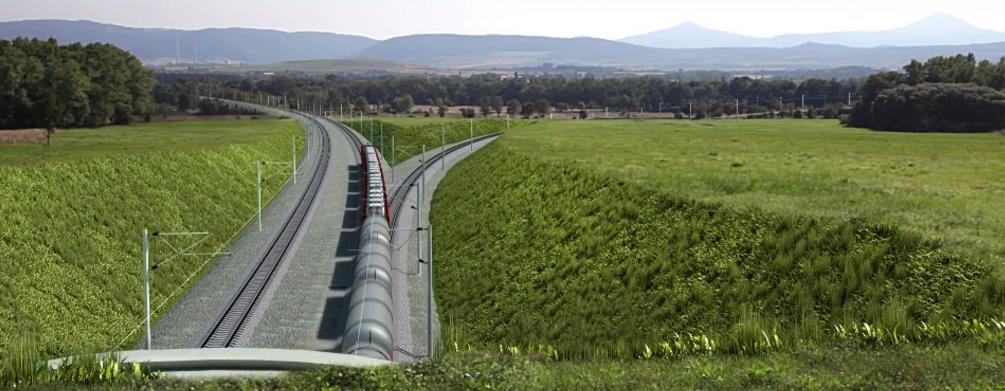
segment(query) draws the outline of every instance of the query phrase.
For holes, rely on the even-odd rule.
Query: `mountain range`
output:
[[[357,36],[315,32],[286,32],[271,30],[235,28],[188,30],[125,27],[88,21],[44,20],[0,22],[0,38],[9,39],[16,37],[56,38],[61,43],[80,42],[84,43],[99,42],[113,44],[131,52],[147,64],[168,64],[178,60],[185,63],[218,63],[230,61],[244,63],[271,63],[294,60],[348,57],[378,42],[373,39]]]
[[[758,38],[707,29],[690,22],[671,29],[617,41],[592,38],[559,38],[505,35],[465,35],[431,34],[412,35],[380,41],[364,37],[320,32],[285,32],[270,30],[231,28],[188,30],[125,27],[86,21],[43,20],[0,22],[0,38],[8,39],[23,36],[45,39],[53,37],[62,42],[107,42],[130,51],[148,65],[191,64],[269,64],[292,61],[315,60],[364,60],[382,64],[382,69],[408,68],[394,64],[443,69],[510,69],[551,63],[584,66],[604,66],[638,70],[663,70],[696,69],[739,71],[824,69],[854,66],[891,69],[898,68],[911,60],[973,52],[978,58],[997,60],[1005,56],[1005,34],[975,28],[957,19],[944,15],[935,15],[903,28],[880,32],[852,32],[777,36],[772,38]]]
[[[667,49],[734,47],[769,47],[780,48],[797,46],[808,42],[866,48],[888,46],[931,46],[960,45],[1005,42],[1005,32],[991,31],[977,28],[958,18],[944,14],[935,14],[909,25],[895,29],[879,31],[859,31],[805,34],[788,34],[765,38],[754,37],[730,33],[706,28],[690,22],[684,23],[672,28],[626,38],[622,42]]]

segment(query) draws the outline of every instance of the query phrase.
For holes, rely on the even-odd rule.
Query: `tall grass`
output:
[[[939,244],[912,233],[864,220],[850,221],[776,213],[677,198],[652,189],[593,174],[571,163],[546,163],[517,153],[496,144],[457,166],[439,186],[430,217],[438,228],[436,286],[441,315],[463,326],[465,345],[492,350],[499,346],[550,346],[568,357],[636,355],[666,344],[692,346],[696,337],[716,346],[711,350],[735,352],[772,350],[787,345],[841,343],[833,330],[864,325],[911,340],[922,340],[927,326],[942,325],[952,330],[960,321],[1000,319],[1005,311],[1005,282],[1000,267],[947,252]]]
[[[137,382],[155,379],[160,376],[136,362],[126,363],[119,357],[114,355],[101,357],[91,354],[87,354],[69,357],[56,366],[50,366],[42,353],[42,346],[38,345],[36,339],[28,334],[23,333],[8,340],[7,344],[0,349],[0,386],[16,388],[20,386],[38,385],[51,383],[63,385],[72,384],[102,384],[128,381]]]

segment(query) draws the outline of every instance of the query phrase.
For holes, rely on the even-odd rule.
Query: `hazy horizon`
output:
[[[609,39],[618,39],[668,28],[689,21],[708,28],[757,37],[768,37],[792,33],[812,33],[842,31],[873,31],[897,28],[934,14],[943,13],[957,17],[979,28],[1005,32],[998,16],[1005,13],[1005,3],[992,4],[976,0],[960,0],[950,5],[931,0],[911,1],[907,0],[877,1],[851,0],[838,4],[818,4],[786,0],[754,4],[740,0],[709,0],[701,3],[672,1],[630,0],[617,2],[617,6],[598,0],[559,0],[546,3],[524,0],[485,3],[456,0],[434,0],[419,6],[404,0],[389,0],[379,4],[362,4],[343,1],[289,0],[281,2],[224,0],[212,2],[183,0],[169,2],[138,0],[34,0],[30,2],[0,0],[4,13],[0,20],[53,19],[84,20],[134,27],[187,29],[238,27],[293,31],[315,31],[364,36],[379,39],[415,34],[496,34],[562,37],[586,36]]]

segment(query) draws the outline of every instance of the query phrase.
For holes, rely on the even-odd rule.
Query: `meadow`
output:
[[[970,332],[962,320],[981,319],[999,334],[1005,301],[1005,275],[999,265],[961,256],[918,234],[867,220],[846,220],[778,212],[682,198],[648,187],[592,172],[575,162],[548,162],[519,152],[506,141],[489,147],[455,167],[437,189],[430,218],[436,228],[436,293],[441,317],[448,325],[447,340],[475,350],[504,346],[524,347],[567,358],[632,357],[645,350],[664,357],[721,352],[746,353],[815,344],[898,344],[905,341],[944,341]]]
[[[667,193],[673,196],[755,208],[787,214],[835,218],[841,220],[864,219],[912,231],[942,243],[954,251],[1000,263],[1005,260],[1005,208],[1000,207],[1005,196],[1005,135],[998,133],[970,134],[923,134],[880,132],[842,127],[834,120],[724,120],[718,121],[544,121],[510,132],[502,142],[509,148],[539,159],[573,162],[588,170]]]
[[[279,128],[288,129],[296,124],[286,120],[216,120],[212,121],[190,121],[168,122],[127,126],[113,126],[97,129],[75,129],[53,134],[49,148],[42,144],[0,144],[0,165],[27,165],[48,162],[99,158],[120,155],[139,155],[149,153],[184,150],[188,151],[232,145],[252,144],[272,135],[272,131]]]
[[[289,161],[291,136],[303,144],[303,133],[298,123],[291,120],[268,121],[231,121],[188,123],[162,123],[60,133],[51,148],[28,145],[0,146],[0,201],[0,292],[0,346],[10,346],[11,341],[30,339],[44,357],[132,346],[141,336],[136,331],[143,314],[141,246],[142,228],[164,231],[210,231],[213,235],[199,250],[210,252],[224,247],[256,213],[255,160]],[[205,270],[209,257],[181,257],[159,268],[154,275],[152,302],[158,316]],[[267,173],[264,196],[270,199],[287,180],[283,173]],[[154,243],[151,256],[155,262],[171,255],[168,246]]]

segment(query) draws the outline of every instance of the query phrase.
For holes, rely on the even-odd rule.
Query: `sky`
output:
[[[662,0],[501,0],[485,1],[463,0],[354,0],[31,0],[0,0],[0,21],[32,19],[83,19],[127,26],[196,29],[211,27],[245,27],[295,31],[320,31],[359,35],[380,39],[419,33],[510,34],[562,37],[586,36],[615,39],[667,28],[689,21],[714,29],[761,37],[783,34],[857,30],[881,30],[899,27],[935,13],[951,14],[981,28],[1005,32],[1005,0],[847,0],[835,1],[807,0]]]

